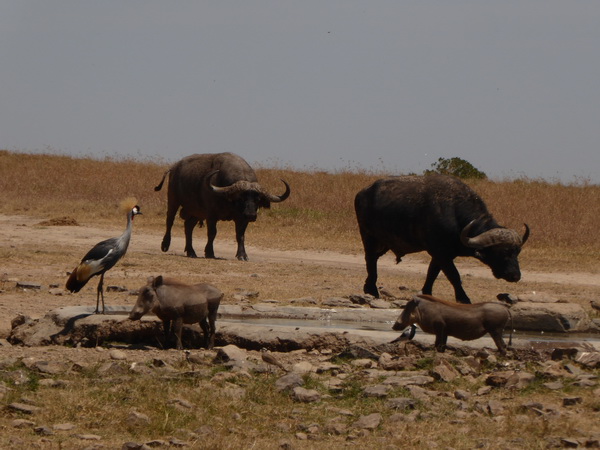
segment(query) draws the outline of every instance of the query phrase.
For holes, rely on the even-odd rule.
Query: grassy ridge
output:
[[[26,214],[51,218],[63,216],[74,217],[80,223],[121,224],[123,218],[115,212],[121,199],[131,196],[136,197],[144,212],[144,226],[162,230],[166,208],[166,185],[159,194],[153,190],[168,166],[160,162],[109,158],[101,160],[52,155],[28,154],[0,151],[0,208],[4,214]],[[532,236],[524,253],[531,261],[546,266],[550,262],[584,270],[597,270],[600,251],[600,242],[597,238],[597,219],[600,215],[600,186],[586,183],[567,185],[539,180],[518,179],[506,181],[481,180],[468,182],[487,203],[490,210],[501,224],[522,231],[524,221],[531,226]],[[325,249],[354,253],[362,251],[355,218],[353,203],[355,193],[376,179],[391,174],[353,171],[327,172],[258,167],[257,172],[261,184],[274,193],[283,193],[282,177],[292,186],[292,194],[288,200],[262,213],[258,221],[249,227],[248,243],[284,249]],[[223,224],[218,227],[220,235],[232,234],[232,227]],[[179,223],[173,232],[182,232]]]

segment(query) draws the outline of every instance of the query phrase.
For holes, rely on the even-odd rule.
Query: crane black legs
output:
[[[99,303],[100,297],[102,300],[102,314],[106,313],[105,312],[105,309],[103,291],[103,283],[104,273],[102,273],[100,277],[100,280],[97,287],[97,300],[95,314],[99,314]]]

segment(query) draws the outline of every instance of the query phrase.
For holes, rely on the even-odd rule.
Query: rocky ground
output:
[[[499,357],[493,349],[454,345],[444,354],[436,353],[427,341],[375,343],[366,339],[341,345],[339,339],[323,334],[311,348],[266,352],[238,341],[233,346],[222,334],[215,350],[166,350],[148,344],[130,345],[108,341],[97,347],[31,346],[10,345],[5,338],[0,341],[0,396],[2,400],[0,448],[310,448],[367,446],[371,448],[517,448],[600,447],[599,356],[593,347],[585,344],[518,346],[506,357]],[[158,249],[159,233],[138,231],[126,260],[111,272],[110,284],[125,286],[125,292],[110,294],[110,303],[131,306],[136,299],[126,291],[140,287],[148,274],[167,273],[192,281],[207,278],[226,292],[226,304],[249,302],[240,292],[260,292],[261,299],[275,299],[272,304],[288,304],[294,299],[318,303],[359,291],[364,276],[361,257],[312,252],[290,253],[248,248],[253,262],[244,264],[230,259],[191,262],[177,253],[162,255]],[[39,226],[35,218],[0,217],[0,250],[4,265],[0,281],[0,335],[7,338],[18,314],[35,319],[58,307],[95,304],[95,283],[78,295],[67,295],[62,289],[66,274],[90,245],[114,232],[89,227]],[[518,294],[545,291],[567,301],[588,305],[600,291],[599,280],[590,273],[548,274],[526,273]],[[425,265],[420,259],[407,260],[400,268],[388,261],[382,263],[382,279],[400,279],[398,285],[419,286]],[[493,297],[506,285],[492,279],[487,269],[468,263],[464,270],[469,288]],[[219,251],[232,256],[232,245],[220,241]],[[41,288],[16,287],[25,281]],[[174,239],[174,248],[183,249],[181,239]],[[586,313],[593,318],[596,313],[587,306]],[[399,299],[405,294],[394,289]]]

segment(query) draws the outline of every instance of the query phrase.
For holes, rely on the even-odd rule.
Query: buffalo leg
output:
[[[205,247],[204,254],[205,252],[205,258],[209,258],[213,259],[215,258],[214,249],[214,241],[216,237],[217,233],[217,221],[212,219],[206,219],[207,229],[207,243]]]
[[[433,285],[439,274],[441,269],[439,265],[436,263],[435,259],[432,258],[428,267],[428,269],[425,282],[422,288],[422,293],[426,295],[432,295]]]
[[[378,259],[387,252],[388,248],[382,249],[377,247],[376,242],[367,236],[361,236],[363,239],[363,246],[364,246],[367,275],[363,289],[364,293],[372,295],[377,298],[379,298],[379,292],[376,284],[378,276],[377,267]]]
[[[441,269],[448,280],[449,280],[453,287],[455,292],[455,298],[457,302],[465,304],[470,304],[471,302],[469,298],[463,288],[461,280],[460,275],[453,262],[449,261],[444,263],[440,265]]]
[[[193,239],[193,235],[194,227],[198,224],[198,219],[195,217],[189,217],[184,220],[185,239],[186,243],[185,244],[185,252],[188,257],[195,258],[197,257],[192,245]]]
[[[248,261],[248,257],[245,250],[245,234],[248,224],[248,222],[244,220],[240,221],[236,221],[235,224],[236,238],[237,244],[237,248],[236,259],[244,261]]]

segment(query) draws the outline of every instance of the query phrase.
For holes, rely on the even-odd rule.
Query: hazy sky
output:
[[[54,1],[1,0],[0,5],[0,148],[17,151],[44,151],[100,157],[119,155],[159,157],[171,162],[189,154],[233,151],[253,163],[331,170],[357,167],[401,173],[424,171],[439,158],[462,157],[493,178],[537,177],[570,182],[581,176],[600,184],[600,1],[389,0],[215,1]]]

